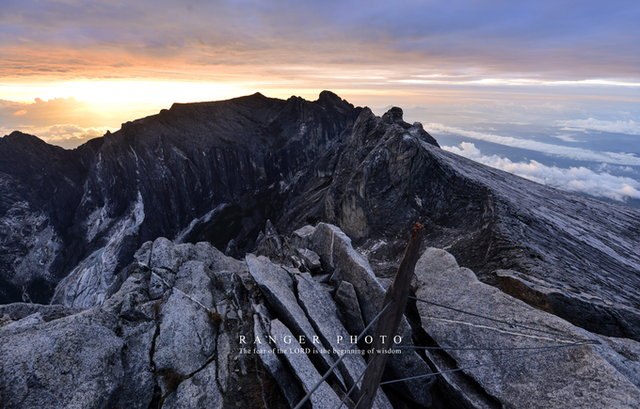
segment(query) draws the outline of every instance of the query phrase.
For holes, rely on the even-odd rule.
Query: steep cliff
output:
[[[268,98],[259,94],[227,101],[185,105],[177,104],[157,115],[124,124],[121,130],[90,142],[71,152],[50,146],[32,136],[15,133],[0,140],[0,181],[3,186],[0,219],[1,237],[0,303],[29,299],[39,302],[49,302],[55,287],[62,278],[70,275],[91,285],[93,289],[76,288],[56,295],[57,303],[72,296],[74,304],[87,306],[102,301],[106,289],[119,270],[129,263],[134,252],[144,241],[161,236],[173,237],[195,219],[224,204],[229,218],[211,241],[220,246],[235,238],[242,248],[251,245],[260,227],[275,209],[280,210],[280,188],[308,166],[333,142],[345,136],[361,110],[325,91],[316,102],[310,102],[294,97],[286,101]],[[258,199],[261,205],[254,215],[241,203]],[[198,231],[192,231],[188,239],[197,239]]]

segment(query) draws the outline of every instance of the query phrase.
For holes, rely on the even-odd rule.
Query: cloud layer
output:
[[[569,147],[541,142],[531,139],[524,139],[497,135],[484,132],[471,131],[435,123],[430,123],[425,126],[427,132],[456,134],[470,138],[523,149],[531,150],[547,154],[576,160],[589,161],[621,165],[640,166],[640,158],[632,154],[609,152],[600,152],[574,147]]]
[[[38,99],[28,103],[4,100],[0,100],[0,137],[11,133],[16,130],[38,136],[47,142],[67,148],[73,148],[93,138],[101,136],[108,130],[113,131],[118,129],[122,123],[156,113],[161,109],[153,105],[137,104],[133,105],[119,104],[93,104],[77,100],[73,98],[57,98],[49,100]]]
[[[236,77],[246,66],[248,76],[257,67],[263,71],[286,76],[281,68],[302,76],[308,67],[340,67],[390,70],[394,80],[418,79],[414,75],[448,74],[438,79],[455,81],[460,76],[469,81],[498,77],[519,80],[523,78],[558,80],[605,79],[623,82],[639,78],[640,50],[637,39],[640,35],[640,5],[634,0],[586,1],[562,1],[544,0],[533,2],[459,0],[450,2],[331,0],[320,2],[304,2],[288,0],[265,2],[260,0],[175,2],[144,0],[5,0],[0,15],[0,44],[3,54],[0,65],[5,75],[27,76],[40,75],[87,76],[159,75],[190,74],[197,71],[219,77]]]
[[[457,146],[443,146],[443,149],[495,168],[503,170],[542,184],[568,191],[598,197],[602,197],[624,202],[627,198],[640,199],[640,182],[632,178],[616,176],[604,172],[598,173],[584,167],[573,167],[565,169],[554,166],[547,166],[533,160],[526,162],[513,162],[506,158],[495,155],[489,156],[484,155],[473,143],[464,142]]]
[[[558,124],[570,130],[587,131],[591,130],[614,133],[619,133],[631,135],[640,135],[640,123],[633,120],[621,121],[600,120],[592,118],[584,119],[558,121]]]

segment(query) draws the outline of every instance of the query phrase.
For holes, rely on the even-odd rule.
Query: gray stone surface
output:
[[[208,268],[215,271],[219,271],[226,270],[240,273],[247,270],[245,263],[227,256],[207,242],[201,242],[194,244],[185,243],[181,244],[177,244],[163,237],[159,237],[154,242],[147,242],[135,253],[134,258],[139,265],[153,269],[157,272],[162,270],[169,271],[175,274],[179,271],[181,265],[189,260],[197,260],[205,263]]]
[[[337,227],[329,224],[319,223],[310,237],[310,248],[319,254],[324,270],[333,272],[338,266],[343,273],[343,280],[352,284],[357,295],[365,323],[369,322],[378,314],[385,291],[377,280],[366,258],[352,248],[350,239]]]
[[[350,335],[339,320],[337,308],[331,296],[307,274],[297,276],[297,288],[299,300],[322,342],[331,353],[334,361],[345,355],[338,367],[344,379],[348,391],[354,385],[366,368],[366,363],[362,355],[346,352],[351,346]],[[374,402],[374,408],[391,408],[391,404],[380,388]],[[360,387],[356,387],[352,396],[359,396]]]
[[[217,375],[215,362],[211,362],[203,369],[188,379],[180,383],[176,391],[167,397],[162,407],[165,409],[200,409],[204,408],[211,409],[221,409],[225,406],[223,396],[217,384]]]
[[[149,299],[148,291],[150,276],[152,275],[148,270],[140,268],[132,268],[128,270],[130,274],[124,281],[117,292],[105,300],[103,308],[117,315],[122,316],[130,320],[150,320],[155,318],[155,312],[145,308],[145,304]]]
[[[149,267],[153,269],[164,269],[176,273],[178,272],[179,268],[184,261],[189,258],[189,253],[191,253],[193,246],[188,244],[175,244],[166,238],[160,237],[154,241],[151,249],[150,262]]]
[[[124,322],[122,327],[123,353],[123,366],[122,391],[119,396],[118,404],[120,408],[143,409],[148,409],[152,400],[155,382],[150,353],[152,349],[157,326],[155,322],[132,323],[128,322]]]
[[[37,312],[16,321],[11,321],[5,325],[6,330],[10,328],[12,329],[21,327],[30,326],[37,324],[43,323],[45,322],[40,313]]]
[[[338,288],[334,297],[335,301],[342,311],[342,316],[344,320],[344,325],[351,334],[359,335],[365,328],[360,308],[355,291],[352,284],[343,280]]]
[[[605,301],[599,297],[585,297],[584,293],[579,295],[533,277],[529,277],[512,270],[497,270],[495,274],[501,289],[506,293],[524,301],[533,306],[561,317],[589,331],[609,336],[630,338],[640,342],[640,309],[612,301],[614,297]]]
[[[98,138],[76,150],[65,151],[19,131],[1,139],[0,190],[4,192],[0,230],[3,265],[0,303],[31,299],[46,304],[51,298],[51,290],[66,273],[73,270],[54,299],[72,305],[94,305],[105,300],[115,277],[145,239],[187,230],[181,237],[186,243],[209,239],[220,248],[235,239],[239,255],[251,250],[252,238],[269,216],[280,232],[289,232],[308,220],[336,223],[366,251],[377,274],[391,275],[402,252],[402,237],[417,219],[427,222],[429,245],[449,248],[462,264],[474,270],[486,282],[497,285],[493,272],[501,268],[519,272],[521,279],[555,290],[554,313],[593,332],[609,336],[638,338],[640,296],[637,290],[640,262],[638,239],[639,211],[561,192],[473,162],[441,149],[418,123],[412,125],[403,121],[400,108],[393,108],[380,119],[369,109],[356,107],[325,91],[315,103],[296,98],[283,101],[256,95],[222,102],[173,106],[160,114],[126,124],[120,131]]]
[[[191,299],[209,309],[214,308],[214,284],[211,278],[215,275],[206,265],[209,263],[198,260],[190,260],[181,265],[176,277],[175,284],[173,288],[189,295]]]
[[[267,342],[268,338],[267,334],[270,334],[270,319],[266,316],[257,310],[254,316],[254,335],[259,339],[261,343],[255,343],[252,345],[247,345],[248,348],[255,347],[265,368],[277,382],[290,407],[295,407],[304,395],[302,390],[290,371],[281,360],[280,355],[275,353],[276,345],[271,345]],[[263,328],[266,324],[269,328]]]
[[[363,320],[366,326],[378,315],[385,291],[376,277],[367,259],[353,248],[350,238],[336,226],[319,222],[313,232],[308,237],[308,246],[319,254],[324,270],[336,272],[340,272],[340,279],[353,285],[362,313]],[[407,378],[431,372],[429,366],[413,351],[407,350],[403,354],[390,356],[385,372],[388,376],[398,378]],[[429,392],[429,388],[433,383],[433,379],[422,381],[408,381],[390,386],[409,399],[424,406],[429,406],[432,402]],[[409,346],[413,345],[411,328],[404,318],[400,323],[397,333],[403,338],[403,344]]]
[[[283,323],[276,319],[271,322],[270,335],[275,338],[277,348],[283,352],[283,354],[293,371],[295,376],[302,385],[306,394],[321,380],[322,376],[317,370],[306,354],[299,352],[302,348],[288,328]],[[311,395],[310,400],[314,409],[335,409],[339,406],[341,401],[331,387],[324,381],[315,392]],[[289,344],[285,340],[290,340]]]
[[[42,320],[46,322],[61,318],[81,312],[83,308],[72,308],[59,305],[46,305],[27,303],[12,303],[14,304],[0,305],[0,318],[5,316],[5,320],[0,320],[0,327],[3,321],[5,325],[13,321],[20,320],[28,316],[38,313],[42,319]]]
[[[306,225],[301,228],[295,231],[291,234],[290,243],[293,248],[304,248],[308,246],[310,242],[310,237],[313,233],[315,228],[309,225]]]
[[[122,358],[123,341],[114,332],[117,324],[114,316],[98,311],[91,310],[46,323],[14,328],[0,328],[0,398],[1,406],[6,409],[43,408],[109,408],[117,403],[121,393],[121,384],[124,373]]]
[[[615,367],[621,373],[631,381],[634,385],[640,389],[640,343],[634,340],[622,338],[617,338],[600,336],[599,338],[604,341],[609,348],[596,346],[594,349]]]
[[[172,370],[181,375],[187,376],[201,368],[211,359],[215,351],[217,330],[217,326],[213,323],[205,309],[176,290],[163,305],[161,310],[160,331],[156,341],[155,351],[153,357],[157,370]]]
[[[174,244],[165,239],[159,239],[157,244],[149,242],[137,254],[137,260],[119,274],[117,285],[112,286],[103,304],[87,310],[66,307],[19,304],[0,306],[0,407],[25,409],[56,408],[122,408],[145,409],[164,403],[165,407],[199,407],[203,405],[233,407],[238,403],[244,407],[254,407],[261,398],[259,394],[263,378],[253,357],[239,355],[237,343],[239,336],[252,337],[251,326],[245,324],[245,319],[253,322],[248,291],[241,276],[248,274],[246,263],[228,258],[208,244]],[[157,298],[150,297],[149,290],[154,277],[162,286]],[[275,394],[271,399],[284,399]],[[247,385],[257,385],[244,391]]]
[[[222,333],[218,336],[217,343],[217,356],[218,372],[216,378],[221,391],[223,393],[227,392],[230,375],[229,369],[232,357],[231,354],[231,350],[230,339],[226,333]]]
[[[166,285],[164,280],[160,276],[155,273],[153,273],[150,278],[148,292],[150,299],[157,299],[161,297],[169,287]]]
[[[311,340],[318,336],[298,302],[298,300],[294,292],[293,282],[287,271],[275,265],[267,258],[263,256],[257,257],[249,253],[246,258],[250,273],[258,285],[262,293],[267,300],[275,316],[288,326],[296,336],[303,335],[306,339]],[[315,354],[314,356],[324,368],[328,369],[333,364],[333,360],[325,354]]]
[[[541,348],[562,345],[566,347],[551,350],[531,349],[503,350],[452,350],[447,353],[454,358],[459,367],[471,367],[484,363],[509,359],[505,362],[463,370],[491,396],[500,401],[504,407],[525,408],[573,407],[578,408],[640,408],[640,390],[626,375],[615,368],[622,363],[612,358],[616,352],[604,343],[597,345],[567,346],[578,340],[597,338],[557,317],[536,309],[477,280],[472,271],[458,266],[454,257],[442,250],[430,248],[425,251],[417,264],[415,285],[417,297],[452,307],[512,323],[508,325],[419,302],[418,307],[424,329],[441,347],[490,348]],[[536,352],[541,352],[527,357],[512,359],[516,356]]]
[[[284,256],[284,249],[282,240],[270,220],[267,220],[264,231],[260,233],[256,241],[255,254],[263,255],[275,259],[282,259]]]
[[[309,271],[314,274],[319,273],[322,269],[320,258],[317,253],[305,248],[297,248],[296,253],[299,257],[301,261],[303,266]]]

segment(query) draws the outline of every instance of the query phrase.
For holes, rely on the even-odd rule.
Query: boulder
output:
[[[322,376],[310,360],[306,353],[301,352],[303,348],[298,342],[291,332],[283,323],[276,319],[271,322],[271,329],[270,334],[275,340],[275,344],[278,349],[286,359],[294,374],[303,387],[306,394],[317,385],[321,381]],[[323,381],[315,392],[311,395],[310,400],[314,409],[335,409],[340,405],[341,400],[327,382]]]
[[[249,269],[251,275],[257,283],[262,293],[268,302],[275,316],[291,328],[296,336],[303,336],[310,342],[318,337],[318,336],[305,313],[298,303],[298,300],[294,292],[293,281],[288,272],[272,263],[269,259],[263,256],[257,257],[251,254],[247,254],[246,259]],[[325,354],[313,354],[314,358],[317,362],[324,370],[328,370],[333,363],[331,357]],[[313,344],[309,344],[311,348],[314,348]]]
[[[366,368],[366,363],[361,354],[353,353],[349,350],[352,346],[351,335],[343,326],[338,317],[338,310],[331,296],[307,274],[296,276],[297,282],[297,291],[300,302],[325,347],[331,352],[332,358],[336,360],[345,355],[338,367],[344,379],[348,389],[352,388]],[[391,408],[391,404],[380,388],[374,401],[373,408]],[[352,398],[358,396],[360,389],[358,385],[352,394]],[[360,334],[355,334],[356,339]],[[352,351],[358,348],[353,347]]]
[[[281,356],[275,353],[275,345],[271,345],[267,342],[268,338],[267,334],[270,335],[270,318],[257,311],[254,317],[254,334],[260,341],[260,343],[253,343],[264,366],[278,384],[282,393],[286,399],[290,407],[295,407],[304,396],[302,389],[294,378],[291,372],[281,360]],[[269,328],[263,328],[266,324]]]
[[[255,407],[266,392],[269,402],[277,406],[284,400],[279,393],[270,391],[267,376],[261,371],[257,356],[239,354],[238,341],[240,337],[253,338],[253,330],[244,320],[253,320],[248,292],[243,283],[249,283],[246,263],[228,258],[208,244],[174,244],[164,238],[144,245],[136,255],[136,261],[122,271],[107,293],[104,304],[85,310],[57,305],[49,306],[26,304],[0,305],[0,406],[10,408],[64,408],[68,407],[145,409],[158,406],[163,402],[166,407],[228,407],[237,403],[244,407]],[[256,385],[248,392],[245,385]],[[160,291],[152,295],[154,287]]]
[[[123,355],[123,366],[122,389],[118,401],[119,408],[144,409],[148,409],[153,398],[153,394],[155,382],[150,352],[153,347],[157,326],[155,322],[132,322],[124,321],[122,327]]]
[[[375,275],[367,259],[353,248],[350,238],[336,226],[319,222],[313,232],[309,234],[309,230],[304,231],[308,247],[318,253],[324,270],[334,272],[334,276],[339,275],[335,280],[342,280],[351,284],[356,294],[365,325],[369,324],[379,313],[385,291]],[[408,378],[431,372],[430,368],[422,358],[415,352],[411,350],[407,350],[400,354],[390,355],[385,371],[385,376],[390,377]],[[392,385],[393,389],[403,396],[423,406],[430,406],[432,402],[429,389],[433,384],[433,378],[421,381],[410,381]],[[406,346],[413,345],[411,329],[407,321],[403,317],[398,329],[398,333],[402,338],[402,344]],[[300,232],[298,236],[303,237]]]
[[[217,326],[210,317],[209,311],[179,291],[175,291],[163,305],[160,314],[160,325],[159,334],[156,340],[153,360],[158,371],[172,371],[182,376],[188,376],[204,366],[214,355],[216,344]]]
[[[309,243],[308,247],[317,253],[320,257],[322,267],[325,271],[332,272],[339,268],[342,272],[343,280],[352,284],[357,295],[365,322],[368,323],[379,313],[380,307],[385,291],[377,280],[366,258],[359,253],[352,247],[350,238],[337,227],[329,224],[319,223],[312,234],[308,236]]]
[[[605,301],[598,296],[590,297],[574,294],[570,291],[563,290],[533,277],[528,278],[524,275],[512,270],[497,270],[494,274],[497,279],[501,289],[506,293],[522,300],[534,307],[561,317],[578,326],[595,333],[618,338],[630,338],[640,342],[640,309],[618,303],[614,298]]]
[[[296,253],[301,261],[302,265],[306,268],[306,270],[314,274],[320,272],[322,268],[319,255],[318,254],[308,249],[302,248],[297,248]]]
[[[223,396],[217,384],[217,375],[215,362],[211,362],[203,369],[181,383],[175,392],[169,395],[161,406],[166,409],[198,409],[202,408],[213,409],[221,409],[225,406]]]
[[[122,381],[125,371],[123,367],[123,340],[116,334],[117,322],[113,315],[99,311],[91,310],[44,323],[33,325],[0,328],[0,401],[5,409],[78,407],[82,408],[107,408],[115,406],[121,398],[122,390]]]
[[[0,305],[0,328],[3,321],[5,326],[13,321],[17,321],[29,316],[37,313],[41,317],[42,321],[47,322],[81,312],[83,308],[72,308],[59,305],[46,305],[27,303],[12,303],[14,304]]]
[[[418,301],[417,305],[423,328],[440,347],[461,349],[446,350],[447,355],[455,360],[455,367],[460,369],[483,389],[486,395],[498,400],[503,407],[520,408],[578,407],[595,407],[637,408],[640,401],[640,390],[634,383],[634,377],[625,375],[625,371],[618,370],[615,366],[625,366],[623,357],[608,345],[599,341],[594,335],[555,316],[536,309],[490,286],[480,282],[471,270],[459,267],[453,256],[443,250],[428,248],[417,264],[415,285],[417,297],[435,303],[457,309],[453,310]],[[627,367],[627,375],[636,367],[636,362]],[[469,394],[464,399],[471,399]]]
[[[340,307],[344,321],[343,322],[348,331],[352,334],[359,334],[363,332],[365,327],[362,317],[361,311],[353,285],[347,281],[342,281],[338,288],[334,297],[336,304]]]
[[[264,231],[260,233],[256,241],[255,253],[275,259],[282,259],[284,256],[284,249],[282,239],[269,219],[268,221],[267,219]]]

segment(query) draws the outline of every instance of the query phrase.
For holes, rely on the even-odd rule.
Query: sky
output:
[[[407,121],[420,121],[445,149],[549,185],[619,203],[640,204],[640,7],[640,1],[541,0],[537,1],[467,0],[458,1],[376,0],[275,1],[65,0],[0,0],[0,136],[18,129],[69,149],[119,127],[123,122],[150,115],[177,102],[221,100],[260,92],[270,97],[287,98],[293,94],[313,101],[326,88],[358,106],[369,106],[379,115],[392,106],[402,106]]]

